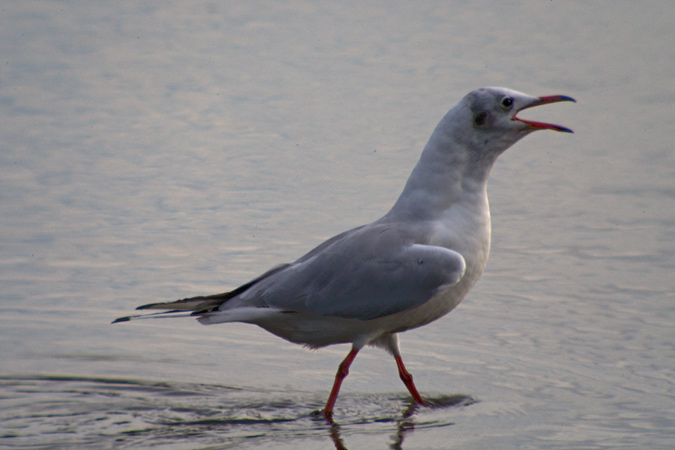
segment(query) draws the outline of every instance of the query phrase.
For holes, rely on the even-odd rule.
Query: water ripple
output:
[[[343,448],[342,435],[392,432],[392,448],[399,448],[405,434],[414,429],[450,426],[452,422],[433,412],[443,408],[457,408],[473,404],[477,400],[465,395],[443,395],[427,399],[431,408],[417,408],[404,396],[380,394],[367,395],[347,394],[341,396],[336,416],[341,424],[331,427],[319,413],[324,400],[323,393],[280,392],[216,385],[68,376],[1,376],[0,381],[0,396],[3,406],[0,415],[3,442],[18,448],[42,449],[63,448],[133,448],[148,447],[172,449],[193,448],[232,448],[288,445],[293,447],[303,440],[332,440],[337,448]]]

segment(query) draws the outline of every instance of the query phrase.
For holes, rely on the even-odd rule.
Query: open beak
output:
[[[561,132],[574,133],[571,129],[557,125],[540,122],[531,121],[519,118],[514,116],[513,120],[519,121],[528,125],[528,130],[548,129]],[[546,104],[565,101],[576,102],[573,98],[567,96],[557,95],[555,96],[548,96],[539,98],[518,110],[519,112],[525,109]]]

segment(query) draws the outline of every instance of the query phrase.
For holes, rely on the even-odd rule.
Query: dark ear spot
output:
[[[482,111],[477,113],[474,115],[473,123],[475,127],[480,127],[486,124],[489,115],[486,111]]]

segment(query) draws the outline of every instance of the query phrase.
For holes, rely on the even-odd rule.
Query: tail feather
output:
[[[150,314],[139,315],[135,315],[120,317],[111,322],[112,324],[117,323],[123,322],[127,322],[132,320],[149,319],[171,318],[188,317],[192,316],[192,313],[186,313],[182,310],[174,310],[170,311],[164,311],[156,313]],[[178,313],[184,313],[182,314],[176,314]]]
[[[202,296],[183,299],[171,302],[162,302],[143,305],[136,308],[138,310],[158,309],[165,310],[169,310],[150,314],[133,315],[117,318],[112,323],[118,323],[141,319],[180,317],[189,317],[194,315],[194,312],[217,309],[223,303],[233,296],[232,292],[208,296]]]
[[[219,294],[193,297],[169,302],[160,302],[143,305],[136,308],[138,310],[158,309],[163,310],[169,310],[156,313],[143,315],[134,315],[117,318],[112,323],[126,322],[131,320],[144,319],[176,317],[205,316],[209,313],[217,311],[221,305],[230,299],[242,293],[261,280],[285,269],[290,264],[281,264],[274,267],[255,279],[231,291]],[[182,312],[192,312],[183,314],[176,314]]]

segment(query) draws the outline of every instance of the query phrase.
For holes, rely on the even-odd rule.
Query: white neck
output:
[[[441,121],[434,131],[398,200],[383,220],[424,221],[441,220],[453,206],[466,200],[483,208],[487,208],[487,199],[486,188],[488,176],[496,156],[491,161],[479,160],[472,155],[481,154],[470,149],[477,144],[464,139],[465,133],[455,132],[453,108]],[[484,196],[484,202],[479,198]]]

